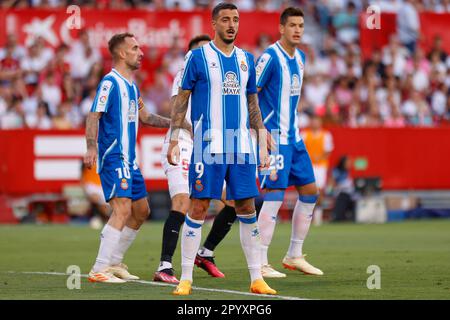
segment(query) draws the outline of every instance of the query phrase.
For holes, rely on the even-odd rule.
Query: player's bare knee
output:
[[[201,200],[197,200],[192,202],[190,208],[189,215],[192,219],[199,220],[204,220],[206,216],[209,203]]]
[[[190,202],[189,196],[186,194],[176,194],[172,199],[172,210],[175,211],[180,212],[184,214],[189,210]]]
[[[235,210],[237,215],[250,215],[254,213],[255,213],[255,207],[253,202],[247,202],[243,203],[235,202]]]
[[[300,196],[301,195],[308,196],[319,195],[319,191],[315,183],[312,183],[307,185],[296,187],[296,188]]]

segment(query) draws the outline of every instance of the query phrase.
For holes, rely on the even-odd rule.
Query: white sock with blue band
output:
[[[304,241],[308,233],[313,215],[314,208],[318,198],[318,195],[309,195],[307,196],[299,196],[299,198],[294,209],[292,220],[292,228],[290,245],[288,250],[287,255],[292,258],[299,257],[303,255],[302,249]]]
[[[192,281],[193,272],[193,268],[196,255],[201,243],[201,231],[204,220],[195,220],[191,218],[186,213],[185,222],[182,227],[181,248],[181,259],[182,273],[180,279]]]
[[[250,215],[237,215],[240,223],[240,239],[243,250],[246,258],[251,279],[252,282],[257,279],[262,279],[261,271],[260,252],[260,238],[258,226],[256,216],[256,211]]]

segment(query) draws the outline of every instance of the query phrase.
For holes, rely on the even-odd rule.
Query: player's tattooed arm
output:
[[[256,93],[255,94],[251,94],[247,95],[248,103],[248,107],[250,122],[250,127],[255,130],[263,129],[265,128],[263,123],[261,114],[258,101],[258,97]]]
[[[190,90],[184,90],[180,88],[177,97],[173,100],[173,105],[171,110],[171,141],[177,141],[178,139],[180,129],[186,129],[186,123],[185,118],[188,107],[189,99],[191,92]]]
[[[269,159],[267,151],[268,148],[272,150],[274,149],[273,139],[266,129],[263,122],[262,117],[259,106],[257,93],[253,94],[247,95],[250,126],[250,128],[256,131],[256,135],[258,142],[259,147],[260,167],[263,168],[268,168],[269,164]]]
[[[97,159],[97,143],[98,125],[98,121],[103,114],[100,112],[90,112],[87,117],[86,122],[86,135],[87,151],[84,158],[84,162],[87,167],[90,168],[94,165]]]
[[[139,107],[139,117],[140,121],[146,125],[159,128],[168,128],[170,125],[170,119],[159,115],[148,112],[145,108],[144,102],[143,101],[141,97],[140,97],[138,101]]]

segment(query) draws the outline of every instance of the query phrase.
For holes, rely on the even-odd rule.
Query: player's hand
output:
[[[270,132],[267,131],[267,147],[268,147],[270,151],[275,151],[277,147],[275,139],[274,139],[270,133]]]
[[[260,148],[259,151],[259,157],[260,163],[258,167],[261,170],[265,170],[269,169],[270,165],[270,160],[267,148]]]
[[[180,150],[178,145],[178,141],[174,140],[172,141],[170,141],[170,142],[167,154],[167,159],[170,165],[174,165],[175,166],[179,164],[180,158]]]
[[[84,164],[90,169],[94,166],[97,160],[97,149],[92,147],[90,149],[89,147],[84,157]]]
[[[259,160],[260,165],[259,166],[260,170],[264,170],[269,168],[270,164],[270,161],[268,153],[269,140],[271,144],[272,140],[272,138],[266,129],[262,129],[258,132],[259,138],[258,136],[259,146]]]

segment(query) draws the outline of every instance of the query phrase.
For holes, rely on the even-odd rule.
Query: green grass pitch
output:
[[[304,248],[310,262],[323,270],[325,275],[321,277],[307,276],[297,272],[282,269],[281,261],[288,247],[290,235],[290,223],[278,223],[269,254],[273,267],[288,274],[287,278],[266,280],[282,296],[316,299],[450,299],[450,220],[427,220],[378,225],[326,224],[319,227],[312,226]],[[31,274],[25,272],[66,272],[68,265],[79,265],[83,274],[87,274],[97,254],[100,232],[84,226],[64,225],[21,225],[17,226],[0,226],[0,299],[150,299],[154,300],[187,299],[233,299],[238,300],[263,298],[217,291],[213,292],[194,290],[191,296],[179,298],[171,295],[173,286],[158,286],[147,283],[129,283],[117,285],[110,284],[90,283],[82,277],[80,290],[69,290],[66,285],[67,275]],[[223,279],[213,279],[196,266],[194,270],[194,286],[205,288],[249,292],[249,277],[239,239],[239,226],[236,222],[229,235],[216,250],[216,262],[227,277]],[[131,272],[150,282],[158,263],[161,245],[162,222],[148,222],[143,228],[125,258]],[[381,289],[369,290],[366,285],[369,275],[366,268],[371,265],[378,265],[381,271]],[[175,272],[180,276],[180,249],[178,245],[174,260]],[[210,229],[208,225],[203,228],[203,237]]]

